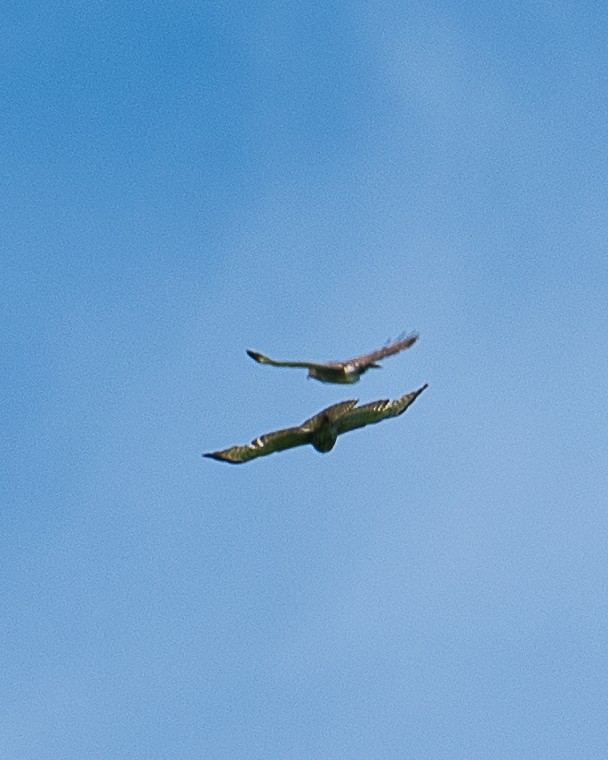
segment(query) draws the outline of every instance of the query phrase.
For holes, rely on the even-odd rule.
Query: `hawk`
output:
[[[307,362],[277,361],[251,350],[247,350],[247,354],[258,363],[281,367],[308,368],[308,376],[324,383],[347,384],[358,382],[360,378],[368,369],[381,367],[377,362],[384,358],[398,353],[414,345],[418,338],[418,334],[412,334],[396,340],[373,352],[355,358],[340,362],[319,363]]]
[[[339,435],[402,414],[429,385],[425,384],[420,388],[395,400],[380,400],[358,407],[358,400],[349,400],[332,405],[306,421],[300,426],[284,429],[264,435],[254,440],[248,445],[236,446],[221,451],[206,453],[203,456],[237,465],[279,451],[303,445],[310,444],[321,453],[329,452],[334,446]]]

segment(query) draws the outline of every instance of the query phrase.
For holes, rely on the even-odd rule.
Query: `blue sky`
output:
[[[212,758],[604,758],[608,744],[608,563],[606,377],[608,55],[605,44],[608,14],[603,3],[402,3],[386,0],[376,3],[10,3],[3,13],[0,228],[4,499],[0,514],[1,600],[0,755],[14,760],[205,757]],[[344,437],[326,457],[302,448],[236,468],[201,459],[200,455],[300,421],[338,399],[396,397],[426,382],[431,386],[403,417]],[[339,359],[372,349],[405,330],[418,330],[420,343],[350,389],[305,381],[304,373],[257,366],[244,355],[247,347],[285,358]]]

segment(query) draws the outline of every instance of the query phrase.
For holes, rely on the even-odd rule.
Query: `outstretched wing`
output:
[[[355,407],[341,416],[336,422],[336,427],[339,434],[345,433],[368,425],[377,423],[385,419],[401,415],[429,385],[427,383],[419,389],[400,398],[393,401],[389,400],[381,400],[364,405],[360,407]]]
[[[264,435],[243,446],[235,446],[222,451],[206,453],[203,456],[234,464],[243,463],[259,457],[266,456],[275,452],[307,444],[311,441],[311,431],[301,426],[281,430]]]
[[[249,350],[245,352],[257,362],[261,364],[266,364],[278,367],[291,367],[312,369],[310,368],[322,369],[328,365],[309,362],[280,361],[274,360],[260,353]]]
[[[325,409],[307,420],[302,424],[301,429],[307,431],[312,432],[316,430],[321,424],[332,423],[336,421],[355,407],[359,400],[347,400],[349,401],[340,402]]]
[[[396,354],[413,346],[419,336],[414,333],[402,339],[394,341],[373,352],[354,358],[342,363],[345,365],[352,365],[356,367],[369,366],[386,357]]]

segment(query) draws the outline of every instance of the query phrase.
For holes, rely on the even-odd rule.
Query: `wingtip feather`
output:
[[[217,461],[232,463],[231,460],[222,455],[222,452],[209,452],[207,453],[203,453],[202,457],[213,459]]]
[[[418,389],[412,392],[413,399],[411,400],[415,400],[420,395],[429,387],[429,383],[426,383]]]

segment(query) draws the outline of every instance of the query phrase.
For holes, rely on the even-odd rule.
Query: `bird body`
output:
[[[280,367],[303,368],[308,369],[308,376],[321,382],[339,384],[352,384],[358,382],[363,374],[370,368],[379,368],[380,366],[377,362],[384,358],[398,353],[414,345],[418,337],[415,333],[403,338],[389,343],[380,349],[358,357],[341,362],[320,363],[292,361],[277,361],[257,352],[247,350],[247,354],[258,363]]]
[[[323,410],[299,426],[284,429],[264,435],[243,446],[236,446],[220,451],[205,453],[203,456],[234,464],[242,463],[279,451],[303,445],[310,444],[321,453],[329,452],[334,446],[339,435],[393,417],[403,414],[406,410],[429,385],[425,384],[417,390],[392,401],[384,399],[357,407],[358,400],[350,400],[338,403]]]

